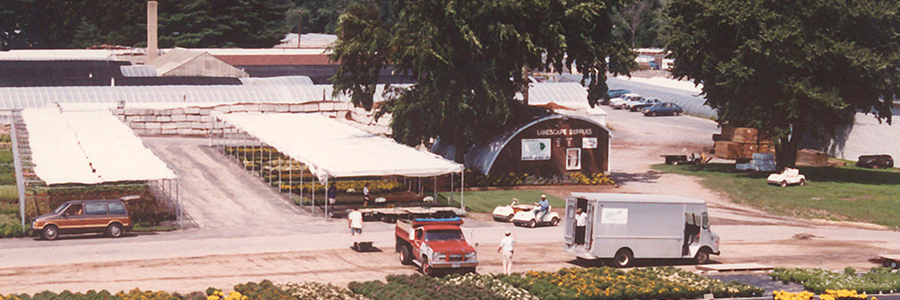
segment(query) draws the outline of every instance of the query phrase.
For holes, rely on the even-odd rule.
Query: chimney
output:
[[[158,3],[157,1],[147,1],[147,49],[146,47],[147,60],[148,62],[154,59],[158,56],[158,35],[157,31],[158,27],[157,21]]]

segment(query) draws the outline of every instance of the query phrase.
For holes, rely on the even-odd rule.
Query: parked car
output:
[[[679,115],[684,112],[681,107],[673,103],[669,102],[665,102],[663,103],[659,103],[643,109],[643,114],[646,116],[669,115]]]
[[[608,90],[605,97],[603,99],[601,104],[605,105],[609,104],[610,100],[614,98],[618,98],[621,97],[625,94],[631,93],[631,91],[624,89],[614,89],[612,90]]]
[[[133,225],[124,202],[123,198],[111,200],[75,200],[66,202],[50,213],[33,218],[29,234],[39,233],[42,238],[48,240],[54,240],[61,234],[88,233],[103,233],[112,238],[120,237],[127,230],[131,230]]]
[[[859,156],[856,166],[859,167],[875,169],[881,169],[892,168],[894,165],[893,158],[889,155],[883,154],[881,155],[865,155]]]
[[[630,93],[631,94],[626,94],[619,98],[615,98],[611,100],[609,105],[612,107],[616,109],[622,109],[624,104],[625,103],[629,101],[643,99],[643,97],[638,94]]]
[[[641,101],[637,102],[626,102],[625,108],[633,112],[637,112],[642,110],[642,109],[659,103],[663,103],[663,101],[657,98],[645,98]]]
[[[806,184],[806,180],[805,175],[799,174],[799,170],[792,168],[786,168],[780,173],[774,173],[769,175],[767,179],[768,184],[778,185],[782,187],[789,185],[801,185],[801,186]]]

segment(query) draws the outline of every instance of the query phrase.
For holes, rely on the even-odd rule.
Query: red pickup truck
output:
[[[399,253],[400,262],[405,265],[414,264],[419,266],[424,274],[431,275],[444,271],[474,272],[478,264],[476,249],[467,243],[459,226],[464,222],[459,218],[448,218],[446,219],[430,219],[398,220],[396,226],[396,244],[395,251]]]

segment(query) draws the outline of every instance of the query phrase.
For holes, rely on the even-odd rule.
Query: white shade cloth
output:
[[[368,133],[318,114],[262,113],[224,113],[212,112],[213,116],[244,131],[292,158],[306,164],[316,177],[323,182],[328,178],[397,175],[411,177],[434,176],[462,172],[463,165],[447,160],[437,155],[399,144],[389,139]]]
[[[145,147],[139,137],[135,135],[131,129],[106,110],[61,112],[58,108],[24,109],[22,113],[28,132],[35,174],[48,184],[80,183],[85,184],[126,181],[140,181],[178,178],[175,173],[149,149]]]

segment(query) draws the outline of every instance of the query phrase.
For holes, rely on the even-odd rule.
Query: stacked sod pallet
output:
[[[723,125],[721,134],[714,134],[713,139],[715,142],[715,156],[719,158],[741,160],[748,160],[752,158],[754,153],[775,153],[775,148],[773,144],[771,136],[767,133],[754,128],[744,127],[735,127],[728,125]]]

